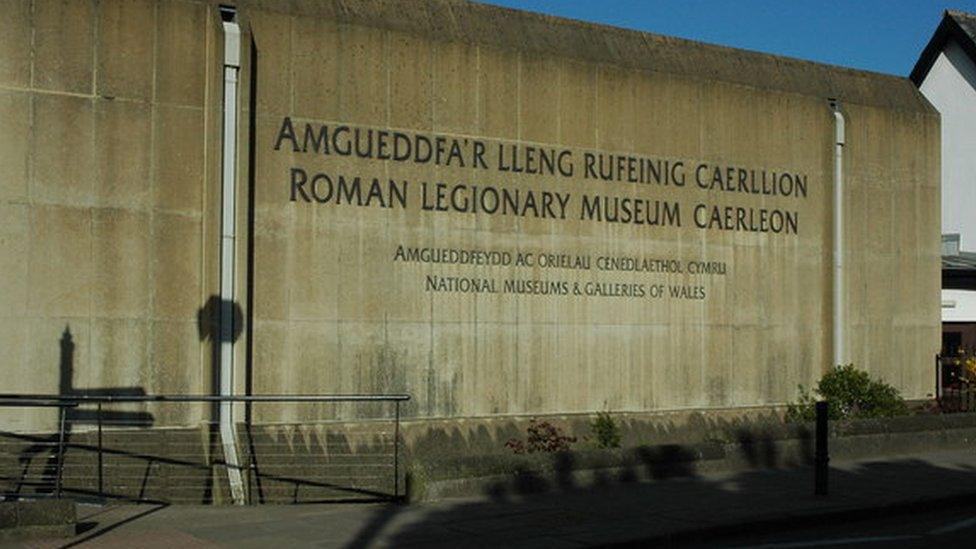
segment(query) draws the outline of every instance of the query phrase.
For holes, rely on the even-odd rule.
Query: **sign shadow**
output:
[[[72,431],[75,425],[105,425],[142,428],[154,425],[154,416],[148,412],[136,411],[103,410],[74,406],[63,408],[64,418],[63,436],[58,432],[48,436],[35,436],[6,434],[32,443],[19,452],[20,475],[12,492],[16,495],[23,494],[27,488],[34,487],[36,494],[54,494],[58,476],[58,470],[66,450],[70,447]],[[58,396],[70,402],[72,397],[77,397],[81,400],[93,397],[126,396],[145,396],[146,392],[141,386],[123,387],[79,388],[74,385],[74,363],[75,345],[70,327],[66,325],[59,340],[60,351]],[[30,475],[32,464],[42,455],[45,463],[35,479]]]

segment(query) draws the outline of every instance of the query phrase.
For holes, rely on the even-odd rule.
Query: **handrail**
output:
[[[97,444],[98,460],[97,471],[98,493],[103,494],[102,404],[149,402],[230,402],[251,403],[274,402],[322,402],[391,402],[395,404],[394,414],[393,457],[393,499],[400,499],[399,465],[400,443],[400,404],[411,399],[409,394],[342,394],[320,395],[309,394],[239,395],[189,395],[185,394],[133,395],[87,394],[82,393],[69,395],[0,393],[0,407],[50,407],[59,409],[55,473],[55,496],[61,498],[65,447],[67,410],[87,404],[97,405],[98,440]],[[256,464],[244,467],[250,471]],[[250,425],[250,421],[245,421],[245,425]]]
[[[69,408],[76,408],[81,404],[74,402],[63,402],[55,400],[45,399],[36,399],[32,398],[26,399],[14,399],[6,397],[0,397],[0,407],[46,407]]]
[[[108,403],[131,402],[318,402],[359,402],[366,401],[401,402],[410,400],[410,395],[404,394],[379,395],[369,394],[305,395],[235,395],[231,396],[209,395],[88,395],[18,394],[0,393],[0,405],[10,405],[23,401],[55,403],[73,403],[96,402]]]

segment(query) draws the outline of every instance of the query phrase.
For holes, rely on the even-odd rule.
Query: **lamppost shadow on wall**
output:
[[[198,336],[201,342],[209,343],[211,352],[211,388],[214,395],[220,395],[221,379],[221,361],[222,343],[232,343],[237,341],[242,333],[244,321],[242,308],[238,303],[223,300],[217,295],[211,295],[203,306],[197,311],[197,320]],[[220,464],[220,460],[214,460],[213,456],[218,455],[220,446],[219,436],[220,402],[212,402],[211,407],[211,420],[209,424],[208,449],[207,453],[211,460],[205,489],[202,500],[206,503],[212,502],[215,476],[214,465]],[[232,321],[223,323],[220,318],[230,316]],[[248,438],[250,442],[250,433],[248,429]],[[256,468],[256,464],[252,464],[252,468]]]
[[[235,302],[224,302],[218,295],[211,295],[203,307],[198,310],[197,317],[198,336],[201,342],[209,342],[211,350],[211,385],[213,394],[219,395],[221,378],[221,344],[225,342],[235,343],[243,331],[243,312],[241,306]],[[232,322],[221,325],[221,315],[232,315]],[[213,413],[217,414],[219,406],[215,403]],[[215,420],[218,415],[214,415]]]

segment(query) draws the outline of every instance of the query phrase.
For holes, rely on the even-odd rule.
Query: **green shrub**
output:
[[[871,379],[868,373],[849,364],[833,367],[823,376],[812,394],[800,384],[798,401],[788,405],[787,418],[793,421],[811,421],[815,419],[815,402],[822,399],[828,402],[828,417],[832,420],[855,418],[890,417],[907,413],[907,406],[896,388],[879,379]]]
[[[787,403],[786,420],[796,422],[807,422],[816,420],[815,404],[817,400],[801,383],[798,387],[799,394],[797,402]]]
[[[590,428],[595,438],[596,443],[599,448],[619,448],[621,440],[621,435],[619,426],[609,412],[599,412],[590,424]]]

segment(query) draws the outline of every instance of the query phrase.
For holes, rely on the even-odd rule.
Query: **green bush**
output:
[[[595,438],[596,443],[599,448],[619,448],[621,440],[621,435],[619,426],[609,412],[599,412],[590,424],[590,428]]]
[[[907,414],[907,406],[896,388],[879,379],[872,379],[867,372],[858,369],[852,364],[835,366],[823,376],[812,394],[800,384],[798,401],[788,405],[787,419],[794,421],[811,421],[815,419],[815,402],[822,399],[828,402],[828,417],[832,420],[856,418],[888,417]]]

